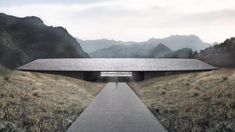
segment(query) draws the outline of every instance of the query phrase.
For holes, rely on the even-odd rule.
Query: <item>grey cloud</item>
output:
[[[107,0],[42,0],[38,1],[34,0],[1,0],[0,2],[0,6],[9,6],[22,5],[37,4],[85,4],[96,3],[105,1],[109,1]]]
[[[190,14],[186,16],[185,15],[183,19],[186,20],[199,21],[204,22],[219,21],[235,20],[235,10],[220,10],[218,11],[213,11],[201,13],[194,14]]]
[[[172,14],[172,17],[168,17],[165,21],[166,22],[161,23],[162,26],[173,27],[188,27],[186,28],[195,27],[206,26],[209,24],[218,25],[222,23],[222,24],[227,22],[228,23],[235,22],[235,10],[230,10],[226,9],[228,10],[221,10],[205,12],[200,13],[182,14]]]
[[[134,17],[138,16],[139,17],[143,17],[147,15],[143,12],[136,10],[128,9],[124,7],[120,6],[112,5],[108,6],[104,6],[100,5],[101,6],[98,6],[81,11],[75,12],[72,14],[75,16],[77,16],[85,18],[90,18],[94,19],[98,17],[106,17],[110,19],[110,18],[127,17]]]

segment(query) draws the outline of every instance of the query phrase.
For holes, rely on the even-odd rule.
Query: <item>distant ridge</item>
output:
[[[170,49],[163,44],[155,45],[157,46],[153,47],[152,48],[147,45],[131,44],[133,45],[114,45],[110,47],[95,51],[96,52],[90,53],[90,55],[91,57],[96,58],[150,58],[154,58],[162,56],[167,53],[171,51],[171,49]]]
[[[154,54],[152,50],[155,48],[160,44],[162,44],[168,48],[174,51],[187,48],[187,49],[191,49],[194,51],[199,51],[204,49],[210,46],[210,44],[208,43],[203,42],[200,38],[194,35],[173,35],[165,38],[159,39],[152,38],[147,41],[139,42],[132,42],[134,41],[127,42],[111,40],[106,39],[94,40],[83,40],[77,39],[80,44],[81,42],[81,46],[91,57],[98,58],[128,58],[130,57],[135,58],[158,57],[162,56],[160,50],[157,50]]]
[[[148,41],[141,43],[144,44],[149,44],[149,43],[154,45],[154,44],[158,43],[162,43],[166,46],[173,50],[178,50],[184,48],[189,48],[195,51],[198,51],[206,48],[210,46],[210,44],[202,41],[198,36],[194,35],[171,35],[171,36],[164,38],[160,39],[156,39],[154,38],[148,40]]]
[[[99,50],[106,48],[108,48],[115,45],[127,45],[138,44],[135,42],[126,42],[113,40],[105,39],[89,40],[82,40],[77,38],[77,40],[81,45],[81,46],[85,52],[86,51],[87,53],[91,53],[96,51]]]
[[[145,47],[149,49],[153,48],[159,44],[161,43],[168,47],[172,50],[176,50],[184,48],[189,48],[193,50],[194,51],[198,51],[206,48],[210,46],[210,44],[202,41],[200,38],[194,35],[173,35],[168,37],[159,39],[153,38],[148,40],[148,41],[139,42],[135,42],[131,41],[129,42],[110,40],[106,39],[94,40],[85,40],[77,39],[81,46],[86,52],[90,54],[102,49],[108,48],[112,46],[121,45],[129,45],[127,46],[134,45],[139,45]]]

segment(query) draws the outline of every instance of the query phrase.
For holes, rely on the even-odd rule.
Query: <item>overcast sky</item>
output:
[[[75,37],[83,39],[97,39],[104,38],[128,41],[142,41],[147,40],[150,38],[161,38],[176,34],[183,35],[187,35],[194,34],[198,36],[203,40],[207,42],[221,42],[228,38],[235,36],[235,0],[69,0],[42,0],[38,1],[34,0],[0,0],[0,12],[21,17],[28,16],[38,16],[43,20],[45,24],[55,26],[63,26]]]

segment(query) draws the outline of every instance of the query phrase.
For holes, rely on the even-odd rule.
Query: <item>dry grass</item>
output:
[[[100,90],[104,87],[104,83],[92,83],[69,77],[61,76],[57,75],[53,75],[42,73],[37,73],[14,71],[8,75],[0,78],[0,131],[64,131],[68,128],[73,121],[84,109]]]
[[[133,88],[143,101],[170,132],[198,132],[202,131],[235,132],[235,69],[222,69],[220,70],[207,72],[183,74],[157,78],[141,82],[135,83],[128,84]]]

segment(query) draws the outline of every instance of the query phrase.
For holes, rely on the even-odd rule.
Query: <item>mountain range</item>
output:
[[[23,64],[38,58],[60,58],[89,57],[89,55],[81,49],[80,44],[69,34],[65,28],[61,27],[54,27],[45,25],[41,19],[37,17],[31,16],[33,17],[27,17],[21,18],[0,13],[0,65],[9,68],[15,68]]]
[[[92,57],[95,58],[147,58],[151,57],[151,58],[155,57],[159,57],[162,56],[167,53],[171,52],[171,49],[162,44],[160,44],[152,48],[151,48],[147,45],[140,45],[135,44],[131,45],[114,45],[110,47],[95,51],[96,52],[90,53],[91,58]]]
[[[235,67],[235,37],[231,37],[230,39],[226,39],[223,43],[215,43],[211,45],[205,44],[207,48],[203,49],[199,51],[191,48],[185,48],[177,49],[176,47],[172,49],[167,46],[170,46],[163,43],[160,43],[153,47],[154,43],[147,44],[146,42],[141,44],[137,44],[133,42],[129,42],[130,44],[115,45],[109,46],[111,47],[101,49],[94,52],[90,53],[90,56],[96,58],[189,58],[198,59],[208,63],[214,66],[221,67]],[[187,36],[190,38],[194,38],[194,40],[198,40],[198,37],[192,36]],[[193,44],[196,41],[192,41],[192,43],[188,42],[193,48]],[[185,36],[181,38],[188,38]],[[173,36],[174,39],[177,36]],[[151,40],[152,42],[155,40]]]
[[[127,46],[132,46],[132,48],[138,48],[132,50],[136,50],[140,48],[148,49],[148,50],[153,48],[157,46],[157,45],[161,43],[173,50],[178,50],[184,48],[189,48],[193,50],[194,51],[198,51],[206,48],[210,46],[210,44],[202,41],[200,38],[194,35],[173,35],[165,38],[159,39],[152,38],[147,41],[139,42],[127,41],[129,42],[110,40],[106,39],[94,40],[85,40],[77,39],[81,46],[87,53],[92,55],[96,54],[100,51],[102,51],[102,53],[105,49],[107,50],[113,48],[117,48],[117,46],[120,48],[124,48]]]
[[[128,45],[137,44],[137,42],[127,42],[112,40],[105,39],[89,40],[84,40],[77,38],[77,40],[80,44],[83,50],[87,52],[87,53],[91,53],[96,51],[99,50],[106,48],[108,48],[115,45]]]
[[[160,53],[158,54],[160,55],[153,55],[153,53],[149,53],[155,48],[160,49],[162,48],[156,46],[160,45],[164,45],[165,48],[162,49],[163,51],[166,47],[170,49],[174,51],[186,48],[188,49],[192,49],[194,51],[199,51],[204,49],[210,46],[211,44],[204,42],[198,37],[194,35],[173,35],[165,38],[159,39],[152,38],[147,41],[140,42],[128,41],[129,42],[110,40],[106,39],[92,40],[85,40],[77,39],[77,40],[81,45],[82,49],[88,53],[91,57],[96,58],[113,58],[111,57],[118,58],[133,58],[137,57],[141,58],[152,57],[159,57],[165,55]],[[158,52],[161,52],[161,50],[158,50]]]

